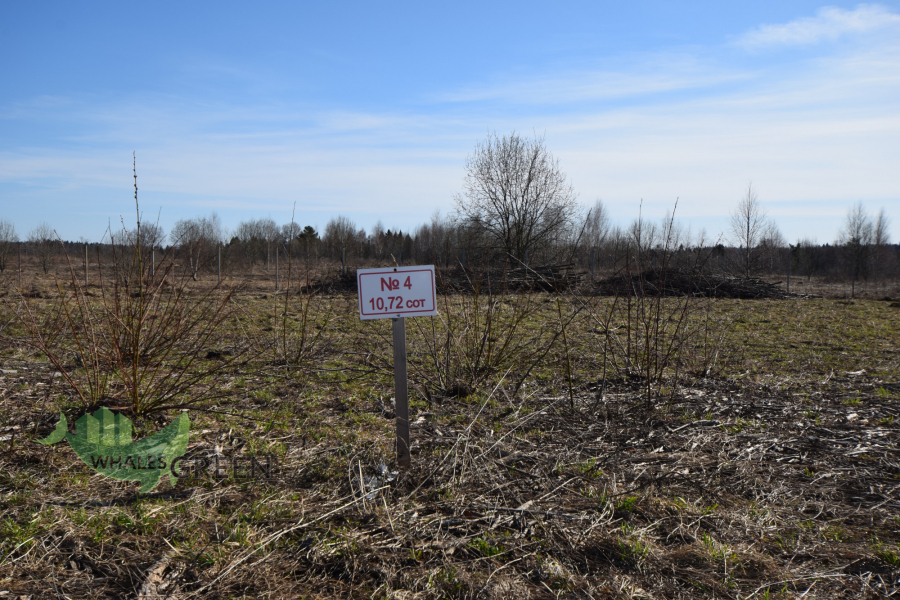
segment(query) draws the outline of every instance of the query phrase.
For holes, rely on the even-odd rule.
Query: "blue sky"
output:
[[[586,206],[601,198],[622,225],[637,216],[641,199],[645,216],[662,217],[677,199],[680,220],[715,237],[727,229],[728,215],[750,184],[789,242],[805,236],[832,242],[850,205],[860,200],[872,213],[883,207],[892,219],[892,240],[900,240],[900,1],[870,4],[797,2],[400,3],[87,3],[7,2],[0,6],[0,215],[15,223],[20,237],[45,220],[64,238],[100,240],[108,223],[133,222],[131,155],[137,153],[141,208],[168,231],[176,220],[217,211],[229,228],[248,218],[269,217],[288,223],[295,202],[297,223],[323,227],[332,216],[343,214],[367,229],[380,219],[386,227],[408,229],[429,219],[436,209],[447,215],[462,184],[466,157],[490,131],[542,135]]]

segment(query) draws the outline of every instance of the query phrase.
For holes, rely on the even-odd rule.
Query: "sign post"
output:
[[[392,318],[395,395],[395,409],[398,465],[404,468],[411,465],[410,447],[409,411],[408,402],[407,359],[405,333],[405,318]]]
[[[411,463],[410,448],[406,345],[405,334],[405,318],[419,316],[437,316],[435,278],[433,265],[426,266],[400,267],[382,269],[362,269],[357,271],[360,319],[364,320],[392,318],[395,395],[395,407],[398,465],[403,468],[409,467]]]

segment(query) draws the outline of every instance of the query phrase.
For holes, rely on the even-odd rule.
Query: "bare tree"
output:
[[[797,246],[791,246],[793,257],[797,265],[799,274],[807,276],[807,282],[811,281],[811,276],[822,267],[821,250],[815,239],[805,238],[798,241]]]
[[[885,246],[890,244],[889,233],[889,227],[890,221],[882,207],[875,219],[873,226],[873,243],[877,246]]]
[[[146,251],[152,248],[158,248],[162,243],[165,238],[164,230],[158,224],[152,223],[140,223],[139,238],[138,240],[138,229],[128,229],[123,226],[121,230],[110,234],[110,240],[112,244],[117,246],[138,247]]]
[[[186,220],[180,220],[176,222],[169,237],[173,245],[180,246],[183,252],[187,254],[189,268],[193,279],[197,280],[199,271],[204,262],[212,259],[216,246],[224,240],[225,232],[217,213],[213,213],[208,217],[202,217]]]
[[[586,218],[584,229],[584,241],[587,246],[592,249],[596,249],[602,246],[605,242],[610,232],[610,220],[606,208],[599,198],[590,210]]]
[[[241,222],[235,231],[235,237],[239,240],[246,259],[252,264],[259,260],[267,259],[271,244],[279,237],[279,230],[274,220],[268,218]]]
[[[889,234],[889,226],[890,222],[883,208],[882,208],[876,217],[873,226],[873,273],[876,277],[881,275],[887,268],[891,253],[888,247],[890,243]]]
[[[157,248],[161,246],[166,237],[163,228],[156,223],[142,223],[140,229],[140,235],[139,246],[144,249]]]
[[[561,232],[572,227],[577,218],[578,206],[574,190],[559,167],[558,161],[546,149],[543,138],[524,139],[514,132],[502,137],[492,133],[486,141],[477,145],[473,154],[467,158],[464,195],[455,197],[456,211],[460,217],[481,227],[510,257],[524,262],[527,253],[539,250]]]
[[[869,261],[874,239],[874,231],[871,219],[865,210],[861,202],[857,202],[848,212],[844,226],[839,237],[839,244],[843,248],[853,283],[861,276],[867,278]]]
[[[756,193],[750,184],[745,195],[739,202],[731,218],[731,229],[734,242],[741,250],[741,270],[747,279],[756,270],[764,252],[760,245],[770,228],[769,220],[759,201]]]
[[[0,274],[8,267],[8,260],[13,248],[19,239],[13,223],[4,219],[0,219]]]
[[[431,216],[431,222],[420,226],[415,233],[416,254],[422,263],[431,263],[446,266],[457,266],[461,264],[463,257],[457,250],[457,229],[451,219],[441,216],[438,210]]]
[[[40,266],[45,274],[49,272],[52,260],[54,239],[55,236],[54,231],[48,223],[42,222],[29,232],[28,239],[29,245],[38,258]]]
[[[328,221],[325,227],[322,239],[326,251],[333,259],[340,259],[345,251],[354,247],[358,236],[355,224],[347,217],[340,215]]]
[[[786,266],[784,261],[785,257],[790,255],[785,253],[788,244],[774,221],[767,220],[758,245],[760,266],[761,266],[770,273],[782,272],[781,269]]]

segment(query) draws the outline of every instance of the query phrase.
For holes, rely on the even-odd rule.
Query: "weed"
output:
[[[847,533],[841,528],[834,526],[826,526],[820,533],[820,537],[825,540],[841,542],[847,539],[848,537]]]
[[[575,464],[579,473],[589,478],[595,478],[602,475],[603,471],[596,467],[596,458],[590,458],[590,459],[582,463]]]
[[[711,558],[717,561],[723,561],[733,559],[736,555],[728,546],[717,541],[705,532],[701,532],[699,538],[707,553]]]
[[[639,539],[631,537],[625,540],[619,540],[618,543],[621,559],[632,564],[637,564],[648,555],[650,548],[648,544]]]
[[[485,557],[492,557],[501,554],[503,551],[501,547],[493,545],[483,538],[475,538],[468,543],[468,547]]]
[[[900,546],[891,547],[879,541],[877,537],[874,537],[870,543],[870,546],[877,557],[890,566],[895,568],[900,566]]]
[[[638,496],[630,496],[624,498],[620,500],[615,504],[615,508],[616,512],[630,513],[634,511],[636,503],[640,500]]]

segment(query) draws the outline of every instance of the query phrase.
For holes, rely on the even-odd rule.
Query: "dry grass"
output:
[[[887,597],[900,589],[900,333],[890,303],[865,300],[712,301],[691,311],[690,336],[647,407],[644,381],[604,360],[605,333],[591,315],[611,313],[610,330],[619,335],[625,314],[608,310],[612,299],[533,297],[534,308],[519,323],[523,338],[547,344],[555,333],[547,323],[569,322],[565,348],[560,337],[531,369],[524,359],[483,368],[468,396],[448,395],[424,368],[434,339],[416,327],[407,326],[411,358],[423,367],[411,405],[413,467],[393,478],[389,323],[357,321],[354,298],[313,296],[310,318],[278,312],[285,298],[260,291],[234,294],[238,317],[221,335],[264,348],[283,328],[306,326],[316,337],[313,349],[289,362],[272,352],[253,352],[254,359],[200,383],[215,391],[215,400],[194,411],[189,457],[240,457],[269,453],[278,456],[277,474],[269,481],[216,476],[209,468],[147,496],[136,496],[135,486],[94,475],[67,446],[43,447],[31,441],[49,431],[60,408],[77,415],[73,394],[42,356],[14,342],[22,330],[9,326],[0,362],[0,594],[38,598],[827,598]],[[514,298],[502,299],[492,316],[502,337],[504,318],[520,318]],[[691,365],[708,363],[711,350],[720,356],[704,378]],[[135,419],[140,435],[158,428],[158,421]]]

